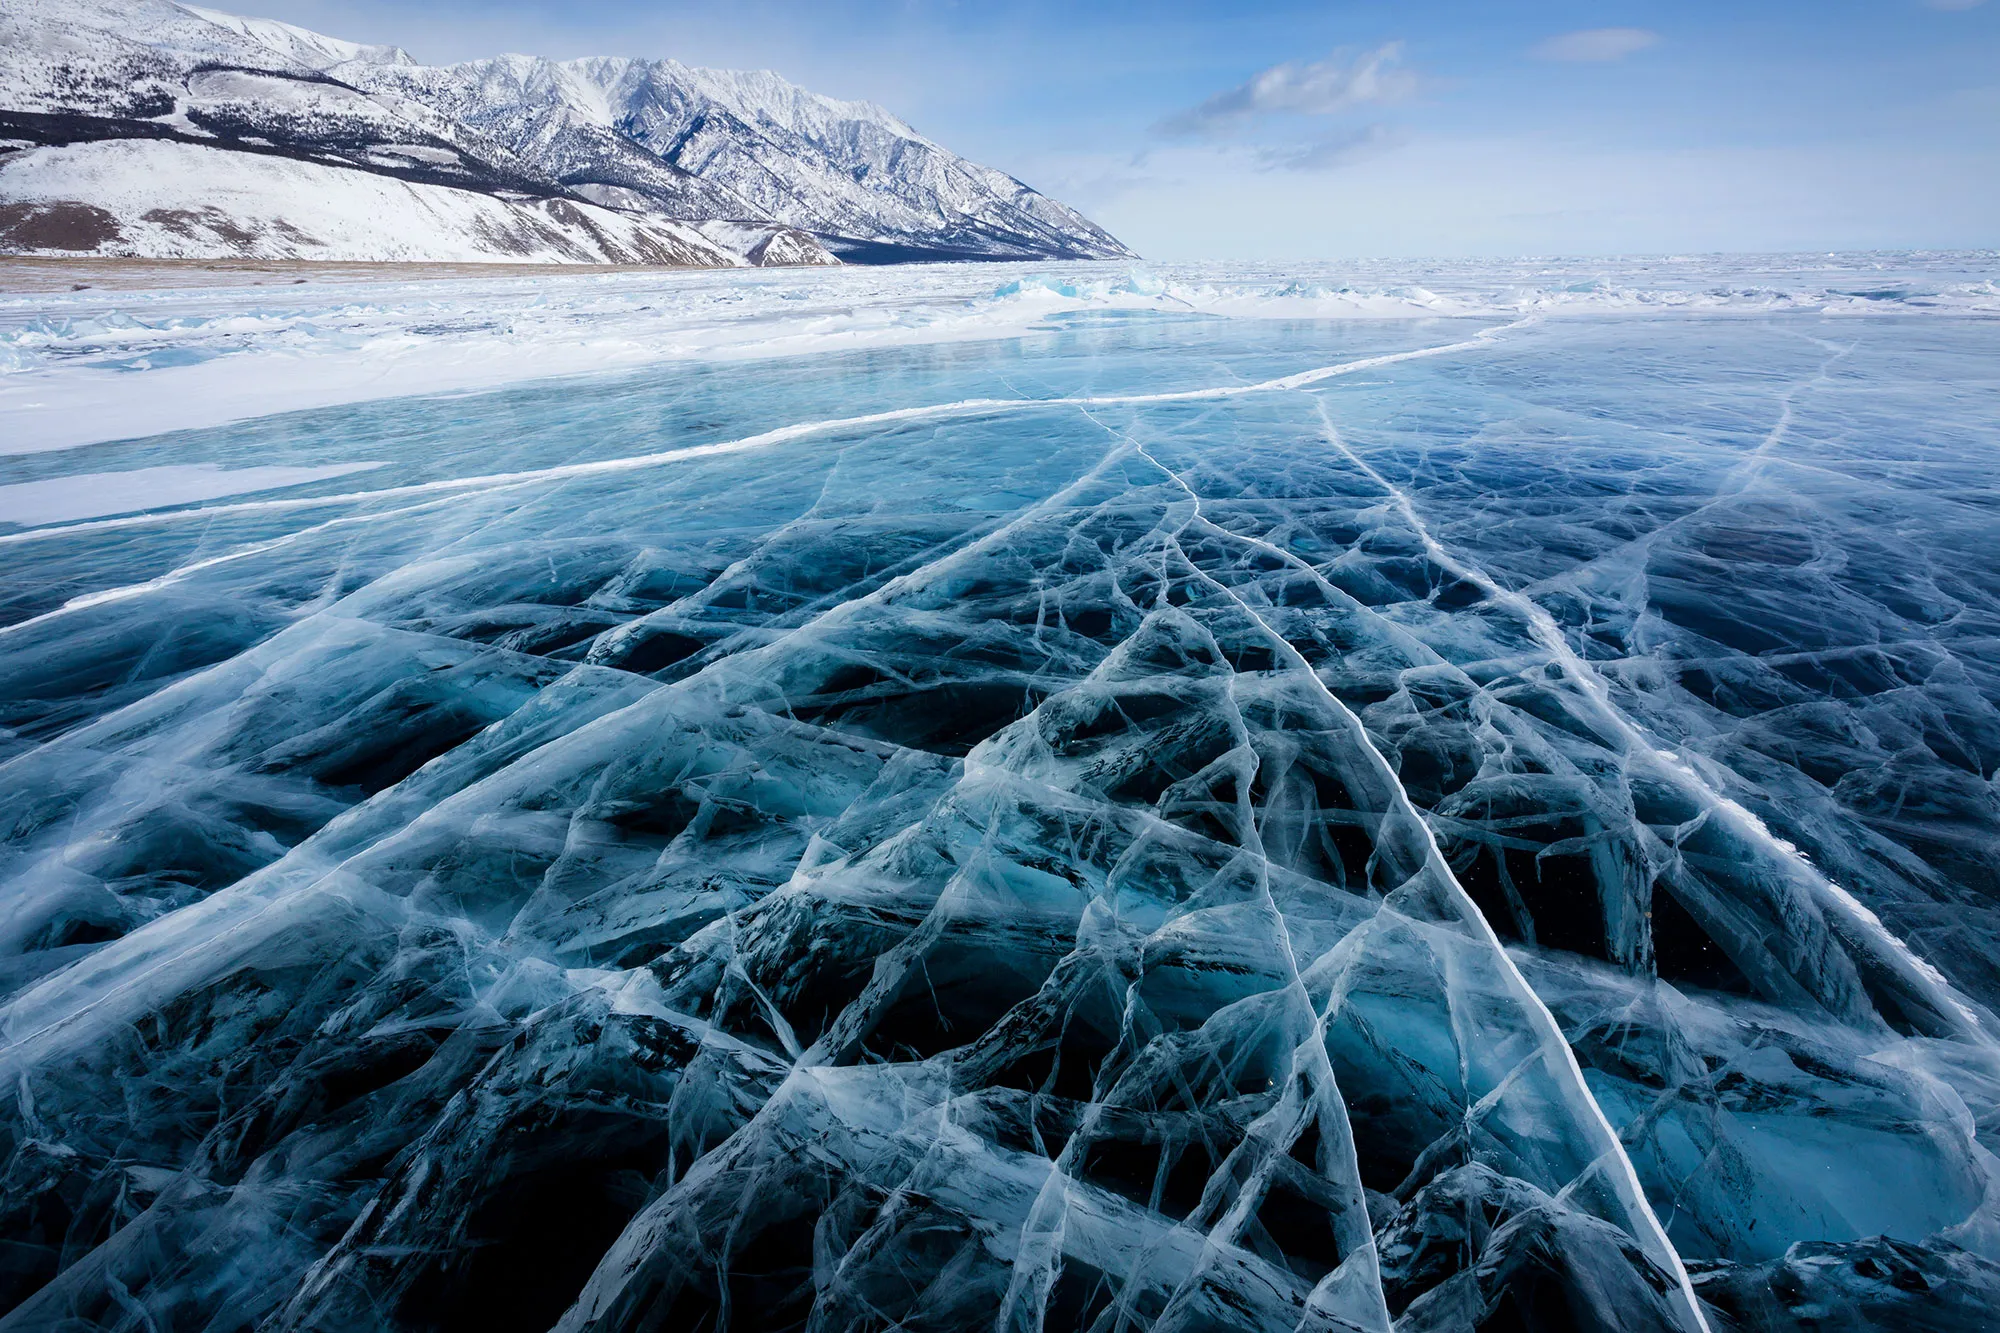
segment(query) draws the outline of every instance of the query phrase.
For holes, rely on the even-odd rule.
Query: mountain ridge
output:
[[[1087,218],[1005,173],[961,159],[877,104],[814,94],[771,71],[709,70],[672,61],[601,55],[561,62],[517,53],[440,67],[420,64],[399,46],[354,43],[282,22],[155,0],[0,0],[0,251],[198,258],[481,259],[717,265],[930,259],[1124,258],[1131,252]]]

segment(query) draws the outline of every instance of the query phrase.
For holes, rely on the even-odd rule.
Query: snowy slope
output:
[[[404,258],[527,257],[593,262],[631,254],[673,254],[677,263],[830,263],[836,251],[861,259],[1122,257],[1124,248],[1084,218],[1006,175],[959,159],[874,105],[821,98],[771,74],[699,70],[668,61],[597,59],[558,63],[519,55],[447,67],[421,67],[398,47],[362,46],[285,24],[155,0],[0,0],[0,250],[164,255]],[[192,232],[145,215],[207,211],[220,223]],[[749,250],[713,252],[721,237],[747,241]],[[111,174],[119,163],[144,172],[122,183]],[[319,198],[340,217],[311,215]],[[340,213],[365,198],[372,212]],[[682,223],[711,224],[704,239]]]
[[[617,113],[568,67],[532,57],[515,55],[444,68],[403,65],[371,69],[376,62],[342,64],[337,75],[384,97],[401,98],[431,110],[544,177],[586,197],[615,206],[654,209],[684,221],[768,219],[765,212],[727,188],[696,177],[616,129]]]
[[[633,136],[698,176],[727,185],[778,219],[836,236],[1016,257],[1128,258],[1124,245],[1068,207],[1034,191],[1009,175],[959,158],[872,103],[838,101],[808,93],[771,73],[693,69],[670,62],[603,62],[600,79],[622,64],[610,89],[618,95]]]
[[[735,250],[716,245],[691,226],[561,198],[515,199],[294,159],[223,151],[194,144],[127,139],[33,149],[16,157],[0,175],[0,236],[14,249],[44,253],[173,258],[237,257],[346,261],[526,262],[728,267],[745,262]]]

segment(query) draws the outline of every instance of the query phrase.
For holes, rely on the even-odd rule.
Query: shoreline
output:
[[[29,295],[89,290],[132,291],[172,288],[308,285],[317,281],[417,281],[473,278],[616,273],[689,273],[733,271],[729,269],[671,265],[433,261],[341,261],[302,259],[252,259],[138,258],[79,256],[0,255],[0,295]]]

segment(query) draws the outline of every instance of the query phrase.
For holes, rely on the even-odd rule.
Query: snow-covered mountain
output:
[[[875,105],[819,97],[772,74],[703,70],[668,61],[597,59],[560,62],[516,55],[446,67],[419,66],[401,49],[350,43],[270,20],[247,19],[165,0],[0,0],[0,251],[154,256],[623,262],[711,265],[937,258],[1120,257],[1129,252],[1083,216],[1002,173],[960,159]]]
[[[441,69],[383,60],[342,74],[373,90],[396,94],[438,111],[601,203],[629,204],[640,198],[678,218],[765,217],[814,234],[846,254],[879,257],[1091,258],[1125,256],[1125,247],[1082,215],[1001,172],[959,158],[872,103],[831,100],[799,88],[772,73],[706,70],[664,61],[598,58],[559,62],[510,55]]]

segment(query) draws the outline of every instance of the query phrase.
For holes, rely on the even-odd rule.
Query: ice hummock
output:
[[[1984,482],[1996,323],[1957,311],[1831,318],[1819,307],[1716,314],[1622,304],[1612,318],[1547,319],[1517,308],[1374,319],[1276,318],[1166,305],[1167,281],[1059,274],[951,308],[918,272],[853,311],[901,328],[1034,306],[980,340],[802,341],[753,361],[682,360],[588,378],[362,403],[15,457],[7,484],[176,467],[381,467],[9,534],[0,670],[4,1228],[0,1289],[10,1327],[529,1328],[1976,1329],[1997,1309],[1993,771],[2000,766]],[[270,297],[238,318],[290,319]]]

